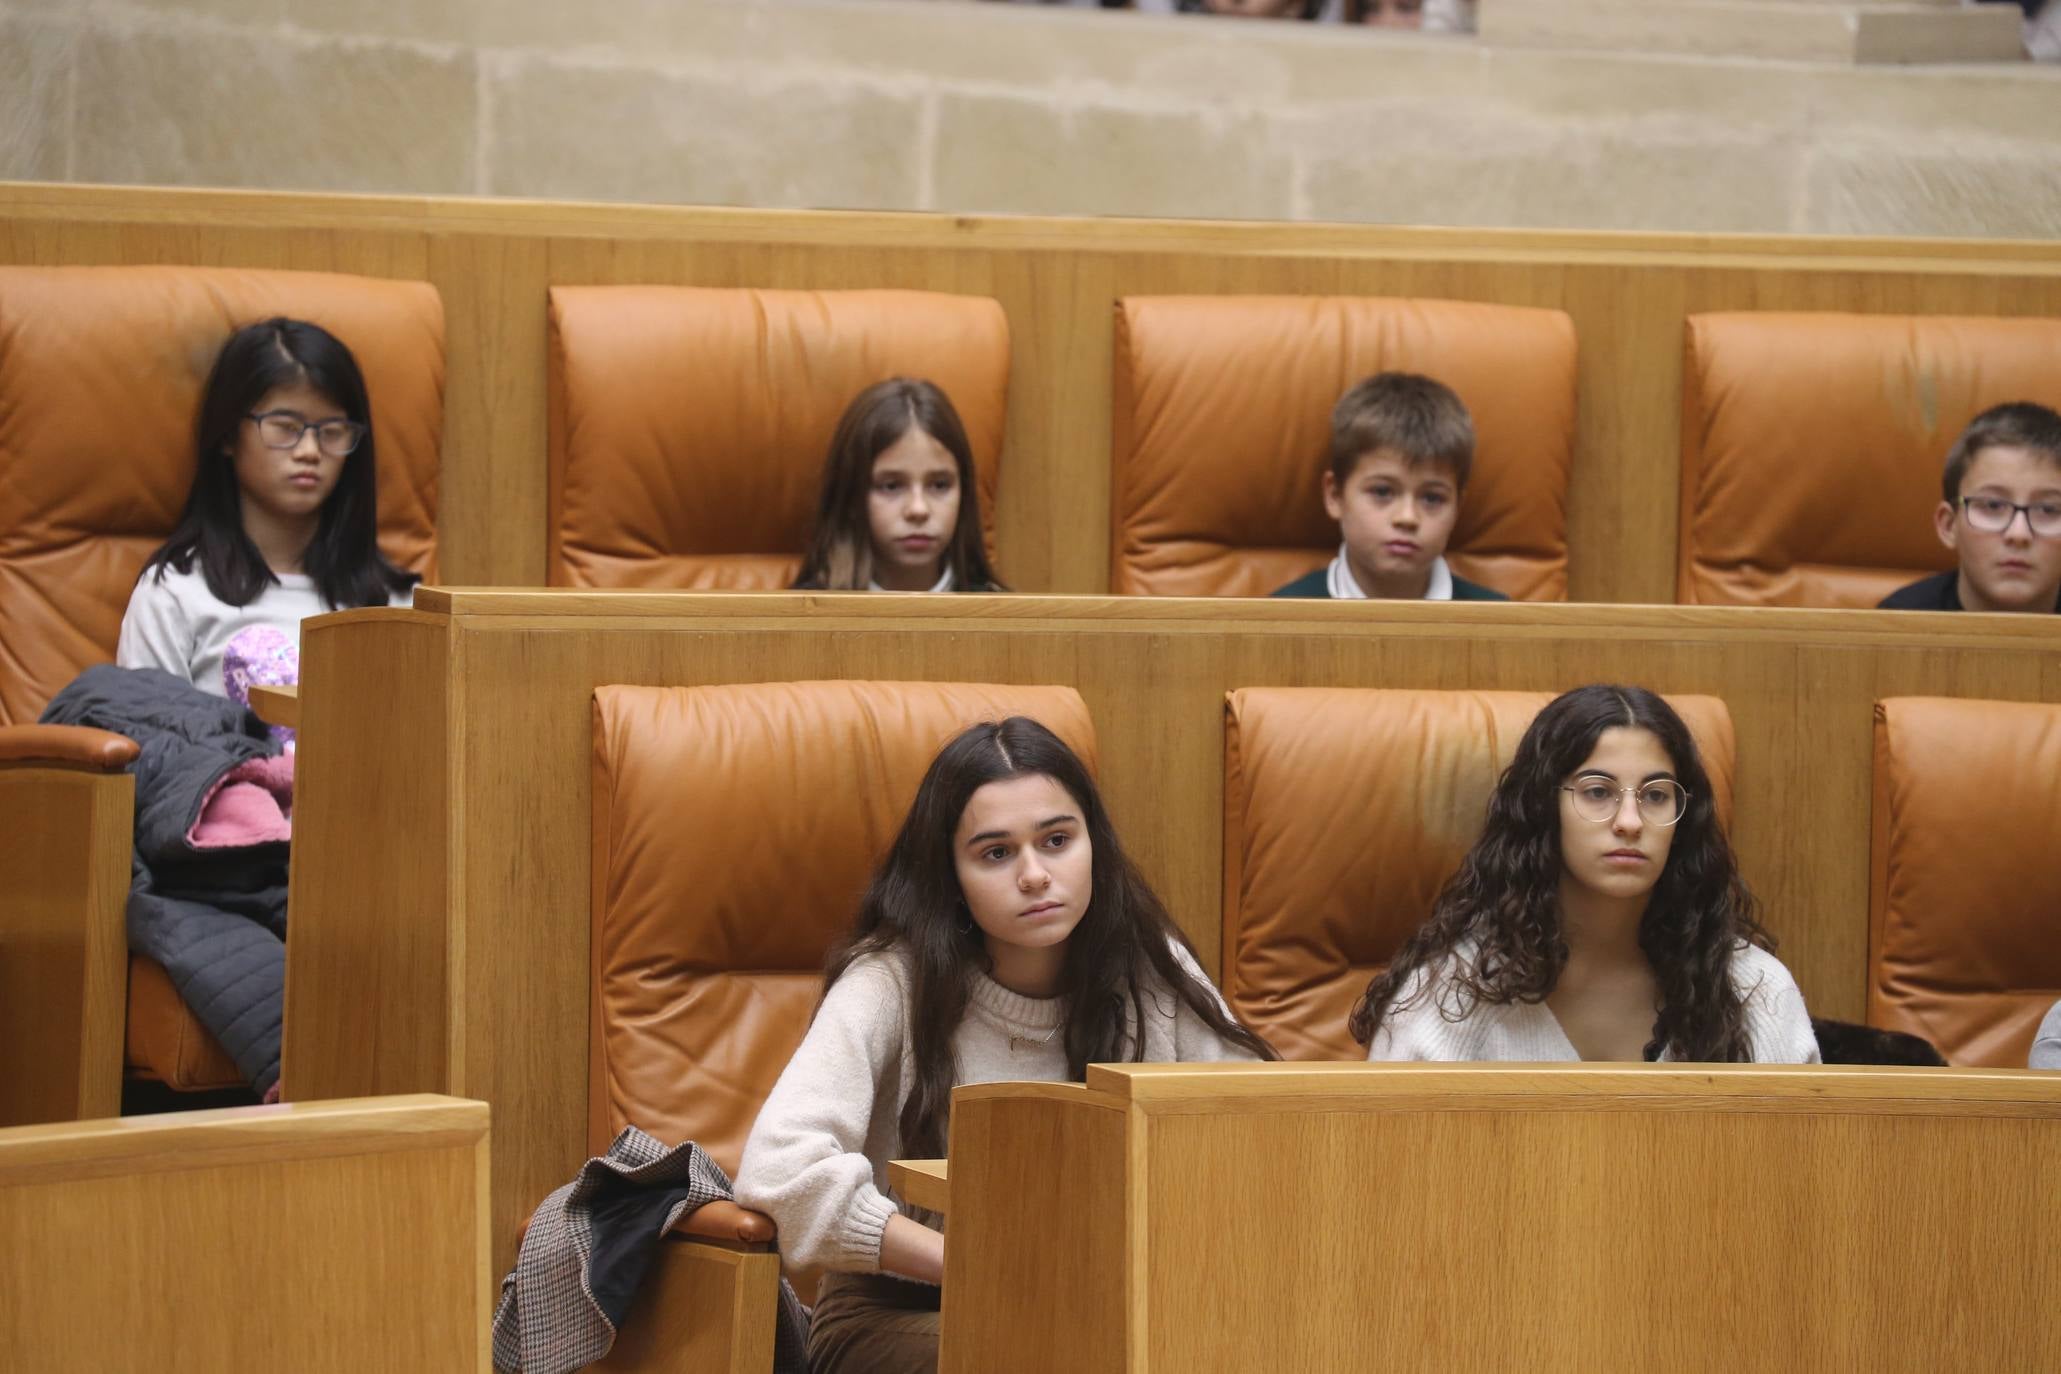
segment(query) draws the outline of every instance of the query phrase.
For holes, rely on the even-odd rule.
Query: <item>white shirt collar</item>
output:
[[[1342,543],[1339,552],[1327,569],[1327,588],[1332,599],[1369,599],[1352,574],[1348,561],[1345,547]],[[1442,556],[1435,559],[1429,568],[1429,581],[1423,600],[1448,601],[1453,600],[1453,578],[1449,567]]]
[[[953,571],[948,565],[943,568],[942,574],[937,582],[926,590],[930,593],[940,593],[953,591]],[[868,592],[883,592],[888,590],[869,576]]]

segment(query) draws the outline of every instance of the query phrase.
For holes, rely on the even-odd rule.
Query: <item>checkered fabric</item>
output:
[[[514,1270],[505,1277],[493,1324],[493,1366],[504,1374],[570,1374],[609,1353],[617,1328],[594,1295],[591,1265],[597,1241],[596,1199],[603,1192],[627,1187],[667,1191],[679,1195],[664,1212],[660,1236],[681,1216],[712,1200],[734,1200],[732,1185],[722,1168],[691,1141],[670,1150],[636,1127],[623,1129],[604,1155],[587,1161],[574,1181],[556,1190],[539,1207],[524,1238]],[[806,1374],[807,1313],[785,1280],[781,1283],[774,1374]]]

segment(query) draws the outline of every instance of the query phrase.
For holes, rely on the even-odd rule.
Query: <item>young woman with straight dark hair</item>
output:
[[[416,578],[387,562],[378,549],[376,456],[369,397],[358,365],[347,347],[319,325],[275,317],[238,330],[224,345],[206,382],[196,427],[197,468],[184,513],[169,538],[146,562],[124,617],[116,658],[121,666],[161,668],[218,695],[224,693],[223,664],[232,639],[256,627],[297,646],[300,619],[323,611],[407,603]]]
[[[1273,1059],[1274,1052],[1231,1014],[1158,898],[1126,855],[1085,766],[1056,735],[1031,719],[1013,717],[969,728],[947,744],[929,768],[903,826],[864,897],[853,929],[828,960],[825,988],[809,1031],[761,1110],[745,1149],[737,1186],[739,1202],[773,1216],[789,1263],[829,1270],[812,1323],[811,1367],[818,1374],[935,1369],[944,1237],[889,1199],[884,1167],[890,1158],[944,1156],[953,1086],[990,1081],[1081,1081],[1089,1062]]]
[[[848,406],[834,434],[826,461],[814,535],[794,585],[796,589],[990,592],[1005,590],[987,560],[971,449],[958,413],[945,393],[931,381],[895,377],[864,389]]]
[[[1527,731],[1491,797],[1483,832],[1436,901],[1432,915],[1368,987],[1348,1026],[1372,1059],[1813,1062],[1820,1058],[1801,993],[1772,950],[1717,818],[1708,777],[1686,725],[1664,699],[1639,687],[1593,685],[1572,690],[1545,706]]]

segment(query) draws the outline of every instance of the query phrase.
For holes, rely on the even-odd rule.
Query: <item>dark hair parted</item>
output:
[[[899,1122],[903,1150],[922,1156],[944,1156],[950,1095],[956,1076],[951,1038],[967,1012],[969,973],[988,967],[984,935],[966,917],[954,856],[956,832],[974,792],[990,783],[1037,774],[1051,778],[1077,802],[1092,850],[1091,894],[1087,910],[1067,940],[1058,990],[1068,1009],[1063,1029],[1069,1076],[1079,1082],[1089,1063],[1135,1060],[1143,1048],[1143,1008],[1148,997],[1172,995],[1225,1040],[1269,1060],[1278,1057],[1265,1041],[1224,1012],[1214,991],[1181,965],[1175,946],[1192,951],[1164,907],[1125,852],[1086,766],[1052,731],[1032,719],[1014,716],[969,727],[947,743],[929,767],[902,827],[862,900],[853,929],[827,960],[825,991],[861,956],[903,950],[908,968],[909,1021],[915,1072]]]
[[[1564,868],[1560,835],[1560,788],[1592,754],[1602,732],[1615,726],[1651,730],[1668,754],[1689,800],[1639,926],[1639,944],[1660,986],[1660,1004],[1648,1057],[1667,1051],[1682,1061],[1743,1062],[1751,1059],[1743,1001],[1729,974],[1735,949],[1748,941],[1773,949],[1717,819],[1711,785],[1687,726],[1662,697],[1636,686],[1590,685],[1567,692],[1547,705],[1528,728],[1491,796],[1483,831],[1435,902],[1431,917],[1403,945],[1392,963],[1371,981],[1348,1021],[1357,1041],[1367,1045],[1387,1014],[1426,995],[1437,995],[1442,1016],[1459,1021],[1477,1004],[1540,1003],[1551,993],[1569,957],[1556,896]],[[1472,958],[1455,957],[1463,943],[1473,946]],[[1414,990],[1410,984],[1421,969],[1427,974]]]
[[[1431,378],[1403,372],[1383,372],[1362,380],[1345,392],[1332,410],[1329,467],[1335,482],[1345,484],[1362,458],[1381,450],[1398,454],[1410,468],[1434,464],[1449,469],[1457,488],[1464,491],[1471,473],[1475,444],[1474,427],[1466,407],[1449,387]]]
[[[392,595],[413,585],[418,579],[387,562],[377,547],[377,459],[368,391],[351,351],[328,331],[305,321],[277,317],[238,329],[223,346],[206,381],[196,425],[197,468],[184,512],[168,539],[145,563],[143,576],[168,566],[189,573],[197,559],[211,593],[226,605],[245,606],[278,580],[243,527],[234,453],[240,427],[266,394],[278,387],[303,383],[323,394],[350,419],[366,427],[360,444],[340,466],[337,482],[321,508],[317,530],[303,557],[303,568],[326,604],[335,609],[387,605]]]
[[[2061,414],[2034,402],[2013,402],[1995,406],[1976,416],[1957,439],[1946,459],[1942,482],[1943,497],[1950,505],[1958,502],[1966,470],[1983,450],[1993,447],[2022,447],[2037,453],[2050,463],[2061,467]]]
[[[817,517],[810,545],[793,586],[800,590],[866,590],[873,576],[873,544],[868,509],[875,460],[915,427],[949,451],[955,463],[960,496],[956,523],[943,555],[956,592],[1006,591],[989,564],[983,540],[980,504],[970,444],[958,413],[943,390],[928,380],[897,377],[867,387],[848,405],[834,433],[824,469]]]

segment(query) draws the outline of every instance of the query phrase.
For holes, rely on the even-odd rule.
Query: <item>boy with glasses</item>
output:
[[[2018,402],[1996,406],[1975,417],[1948,454],[1943,477],[1943,499],[1934,514],[1939,540],[1959,556],[1959,567],[1905,586],[1878,603],[1882,609],[2052,613],[2061,610],[2061,415],[2038,403]]]

